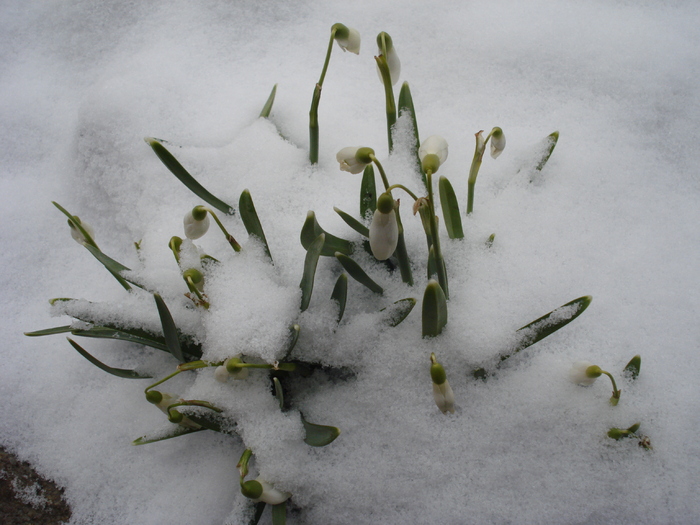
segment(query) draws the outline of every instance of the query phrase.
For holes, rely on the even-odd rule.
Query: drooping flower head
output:
[[[445,139],[438,135],[433,135],[424,140],[419,149],[419,155],[424,171],[429,171],[435,173],[446,160],[448,156],[448,145]]]
[[[445,371],[443,366],[437,361],[434,353],[430,355],[431,363],[430,373],[433,384],[433,394],[435,403],[442,413],[454,413],[454,394],[447,380]]]
[[[271,505],[277,505],[282,503],[291,497],[291,493],[283,492],[273,487],[273,486],[260,478],[241,483],[241,493],[246,497],[256,501],[261,501]]]
[[[337,23],[332,26],[332,30],[334,30],[335,40],[343,51],[348,51],[358,55],[360,51],[361,40],[360,33],[355,29],[351,28],[339,23]]]
[[[196,206],[184,216],[183,223],[186,237],[193,240],[202,237],[208,230],[210,222],[207,210],[202,206]]]
[[[572,382],[584,386],[592,385],[596,380],[596,379],[602,375],[602,370],[598,366],[586,361],[578,361],[573,364],[569,372],[569,377]]]
[[[372,162],[371,155],[374,155],[374,149],[363,147],[345,147],[337,153],[336,158],[340,165],[340,169],[354,174],[357,174],[363,171],[366,166]]]
[[[374,256],[379,260],[386,260],[393,254],[396,249],[398,242],[399,232],[395,209],[394,199],[388,192],[384,192],[377,200],[377,207],[373,216],[369,231],[369,241],[371,250]]]
[[[491,156],[495,159],[501,154],[504,149],[506,145],[506,141],[504,133],[500,127],[494,127],[491,133],[490,146],[490,152]]]

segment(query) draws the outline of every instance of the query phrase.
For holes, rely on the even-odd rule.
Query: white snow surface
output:
[[[34,2],[7,0],[0,7],[0,154],[3,290],[0,384],[0,442],[62,485],[73,512],[70,524],[247,524],[251,507],[239,490],[236,464],[246,445],[255,451],[250,472],[293,494],[287,522],[311,524],[487,523],[504,524],[692,523],[700,521],[697,479],[700,463],[700,322],[700,183],[697,138],[700,119],[700,4],[690,1],[428,2],[310,0],[285,2],[155,0],[147,3],[86,0]],[[391,35],[412,91],[420,133],[446,137],[450,157],[438,172],[451,180],[464,211],[475,132],[501,126],[508,145],[497,161],[485,156],[477,184],[474,214],[464,220],[465,240],[441,238],[450,280],[449,323],[439,338],[422,340],[420,310],[425,282],[425,237],[407,195],[397,191],[417,285],[410,288],[359,249],[355,258],[386,291],[379,297],[351,279],[345,316],[339,327],[329,297],[341,266],[328,257],[320,260],[310,308],[299,314],[300,286],[305,253],[298,236],[309,209],[332,234],[360,240],[335,214],[333,205],[357,217],[360,177],[340,171],[334,153],[346,146],[373,146],[391,179],[424,193],[411,165],[406,121],[398,121],[394,155],[387,152],[383,89],[375,74],[375,36],[382,30]],[[116,379],[88,363],[60,336],[27,338],[23,332],[71,323],[69,317],[52,318],[46,299],[65,296],[98,303],[100,315],[158,325],[155,304],[145,291],[128,295],[91,255],[74,241],[52,199],[91,224],[103,251],[128,266],[166,300],[176,321],[199,338],[210,360],[242,353],[264,363],[280,358],[290,323],[302,326],[295,356],[353,372],[342,379],[316,373],[293,390],[293,410],[280,413],[263,371],[253,370],[246,381],[215,382],[212,368],[182,374],[162,386],[167,392],[220,405],[238,422],[240,438],[207,431],[135,448],[131,440],[169,427],[162,413],[143,399],[148,380]],[[239,216],[222,218],[244,249],[234,254],[215,227],[194,245],[222,262],[205,283],[212,306],[208,312],[186,310],[185,288],[167,241],[182,233],[182,216],[201,201],[171,175],[141,139],[157,136],[207,189],[234,206],[243,188],[251,192],[275,261],[269,266],[258,241],[247,236]],[[577,320],[513,358],[487,383],[471,379],[471,369],[492,359],[511,342],[515,330],[568,301],[590,293],[594,302]],[[363,39],[359,57],[334,48],[320,103],[320,158],[315,168],[308,164],[308,110],[334,22],[359,29]],[[77,342],[112,366],[150,371],[160,379],[175,369],[176,360],[162,352],[124,343],[82,338]],[[614,374],[623,393],[618,407],[609,406],[610,383],[604,376],[587,389],[568,382],[568,368],[577,360],[591,361]],[[444,366],[456,397],[457,413],[445,416],[434,405],[429,372],[431,351]],[[323,449],[304,445],[299,409],[309,421],[340,427],[340,438]],[[406,296],[418,299],[413,313],[395,329],[382,324],[379,310]],[[541,139],[556,129],[562,136],[547,166],[529,182]],[[612,441],[605,432],[637,422],[654,447],[646,452],[633,440]],[[634,354],[642,355],[641,376],[632,383],[620,371]],[[270,121],[256,118],[274,83],[280,84]],[[484,240],[497,233],[491,249]]]

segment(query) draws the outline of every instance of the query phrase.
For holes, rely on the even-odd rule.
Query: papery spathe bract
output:
[[[336,154],[336,158],[340,165],[341,171],[346,171],[355,174],[362,172],[367,165],[371,162],[370,154],[374,155],[374,151],[370,148],[358,147],[345,147]]]
[[[68,223],[69,224],[72,238],[77,242],[82,245],[91,244],[86,238],[80,230],[74,223],[69,220]],[[94,231],[91,225],[75,216],[74,218],[77,223],[85,230],[94,242]]]
[[[448,156],[448,145],[445,139],[438,135],[433,135],[424,140],[419,149],[418,155],[420,159],[424,169],[430,168],[430,171],[434,173],[446,160]],[[432,154],[437,158],[437,165],[434,164],[435,159],[430,157]]]
[[[384,192],[379,198],[377,202],[377,208],[374,214],[369,230],[369,242],[372,253],[377,260],[386,260],[393,254],[396,249],[398,243],[399,233],[398,224],[394,207],[394,201],[390,194]]]
[[[186,237],[193,240],[201,237],[209,230],[210,220],[207,212],[203,206],[196,206],[193,210],[189,211],[184,217],[183,222]]]
[[[579,385],[586,386],[592,385],[602,373],[599,367],[587,361],[577,361],[572,366],[569,372],[569,377],[571,381]]]
[[[506,139],[504,134],[501,128],[496,127],[491,131],[490,148],[490,152],[491,156],[495,159],[501,154],[504,149],[506,145]]]
[[[348,51],[355,54],[359,54],[360,51],[361,39],[360,33],[356,29],[347,27],[337,23],[334,27],[336,28],[335,39],[336,41],[343,51]]]

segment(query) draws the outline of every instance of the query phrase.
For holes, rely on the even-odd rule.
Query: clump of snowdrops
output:
[[[440,335],[448,321],[449,296],[448,269],[442,250],[443,242],[459,242],[464,236],[459,200],[448,178],[440,176],[435,191],[434,176],[448,160],[448,142],[437,134],[420,141],[413,98],[407,81],[401,85],[397,104],[393,90],[400,77],[401,63],[392,39],[385,31],[377,36],[375,64],[385,95],[389,155],[393,150],[393,133],[398,117],[405,115],[412,124],[414,169],[421,187],[411,189],[401,184],[392,184],[374,148],[367,146],[341,148],[336,157],[340,170],[358,175],[358,216],[333,208],[358,237],[346,240],[322,229],[312,210],[300,224],[300,241],[307,253],[299,268],[301,299],[297,306],[299,315],[310,306],[317,266],[324,260],[342,267],[330,299],[337,305],[337,324],[342,321],[348,296],[348,276],[378,295],[386,294],[353,257],[355,250],[363,250],[385,265],[387,273],[397,273],[408,286],[414,287],[413,268],[422,268],[429,282],[422,291],[416,290],[416,297],[390,298],[394,303],[379,314],[387,326],[397,329],[421,298],[422,334],[435,349],[426,357],[426,374],[411,381],[428,396],[431,388],[437,409],[448,417],[455,417],[455,399],[445,367],[438,361]],[[137,446],[207,430],[239,436],[235,420],[224,408],[204,399],[188,399],[167,391],[167,382],[180,374],[207,374],[211,380],[223,383],[265,378],[282,411],[296,412],[305,432],[304,442],[315,447],[331,445],[341,433],[337,427],[308,422],[287,395],[288,385],[313,373],[333,373],[333,368],[306,361],[293,352],[303,327],[302,322],[290,324],[287,341],[276,353],[282,359],[267,361],[237,353],[215,360],[206,360],[207,349],[194,334],[177,326],[163,297],[153,286],[134,277],[130,269],[104,253],[96,242],[97,235],[89,223],[54,203],[67,219],[71,237],[95,257],[129,294],[151,294],[162,328],[154,331],[132,321],[113,322],[84,302],[65,298],[51,299],[54,310],[74,317],[72,324],[28,333],[30,337],[64,333],[80,337],[114,339],[162,350],[172,356],[172,369],[157,379],[135,369],[114,368],[100,361],[69,337],[68,342],[84,357],[108,374],[144,383],[144,400],[160,410],[168,424],[162,429],[133,441]],[[175,234],[164,248],[171,251],[183,282],[183,296],[188,308],[206,316],[211,305],[207,293],[209,271],[223,264],[193,244],[204,235],[217,235],[237,253],[243,249],[225,226],[241,220],[248,234],[258,239],[270,264],[275,263],[249,190],[243,190],[236,208],[207,191],[167,149],[164,141],[147,137],[146,142],[169,170],[201,201],[183,216],[183,238]],[[486,380],[507,359],[547,337],[577,318],[591,304],[591,296],[581,296],[519,328],[512,345],[475,370],[448,370],[453,379]],[[275,479],[247,479],[256,444],[248,442],[238,464],[241,494],[251,501],[252,524],[258,522],[267,504],[271,506],[273,524],[285,523],[288,502],[293,495],[275,487]],[[309,163],[318,163],[320,131],[318,109],[333,47],[337,44],[343,51],[360,54],[360,32],[337,23],[332,26],[321,76],[313,90],[309,124],[310,136]],[[476,180],[488,145],[491,158],[496,159],[505,151],[506,137],[501,127],[494,127],[485,136],[483,131],[476,132],[473,161],[469,170],[466,215],[474,210]],[[591,363],[579,362],[571,370],[570,378],[579,385],[590,386],[603,374],[611,379],[613,390],[610,404],[617,405],[622,395],[612,374]],[[425,232],[426,250],[423,261],[410,261],[404,235],[404,227],[420,227]],[[547,163],[559,138],[558,131],[546,136],[531,172],[539,172]],[[625,429],[611,428],[607,435],[614,440],[638,436],[642,447],[651,448],[647,437],[637,435],[639,422]],[[642,359],[636,355],[623,371],[631,379],[638,377]],[[278,86],[274,87],[259,117],[270,117]],[[400,195],[409,202],[413,217],[403,216]],[[375,177],[375,168],[381,178],[378,192]],[[495,234],[482,241],[490,247]],[[437,202],[443,216],[439,221]]]

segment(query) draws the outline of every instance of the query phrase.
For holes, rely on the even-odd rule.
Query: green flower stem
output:
[[[252,456],[252,450],[248,447],[243,453],[236,467],[239,470],[241,483],[243,482],[243,480],[248,473],[248,465],[249,461]]]
[[[383,54],[375,58],[381,74],[385,90],[387,126],[389,153],[392,153],[393,149],[392,129],[396,122],[397,114],[396,105],[391,81],[390,72],[386,58],[386,51],[384,39],[382,37],[382,42]]]
[[[217,224],[225,236],[227,241],[236,252],[241,252],[241,246],[237,242],[233,236],[228,232],[216,214],[209,208],[203,208],[211,214]]]
[[[211,362],[202,360],[197,360],[199,361],[194,361],[178,365],[178,370],[181,371],[193,370],[201,368],[219,366],[223,365],[224,361],[215,362]]]
[[[432,182],[432,176],[433,174],[431,170],[426,170],[426,178],[428,190],[428,201],[430,217],[430,232],[434,249],[437,275],[439,284],[442,288],[446,298],[449,299],[449,295],[446,271],[440,245],[438,225],[434,205],[434,196]]]
[[[191,292],[195,294],[199,300],[201,305],[206,309],[208,309],[210,305],[203,294],[198,290],[195,284],[190,276],[185,278],[187,285]]]
[[[601,371],[603,374],[608,376],[612,382],[613,392],[610,402],[611,405],[615,406],[618,404],[621,394],[621,390],[618,390],[613,375],[606,371]]]
[[[377,167],[379,171],[386,191],[390,191],[390,186],[385,172],[383,167],[374,154],[370,154],[369,156],[372,161]]]
[[[318,109],[320,101],[322,86],[327,72],[335,38],[336,30],[334,26],[331,30],[330,38],[324,64],[321,75],[318,82],[315,86],[309,115],[310,147],[309,159],[312,164],[318,164],[319,140]]]
[[[386,189],[388,190],[386,191],[390,191],[393,189],[401,189],[405,191],[407,193],[416,201],[418,200],[418,197],[410,190],[403,185],[401,184],[395,184]]]
[[[297,365],[293,363],[260,364],[241,363],[236,365],[236,368],[250,368],[259,369],[278,370],[287,371],[291,372],[296,370]]]
[[[182,372],[182,371],[184,371],[179,369],[164,378],[149,386],[143,391],[147,394],[149,390],[163,383]]]

